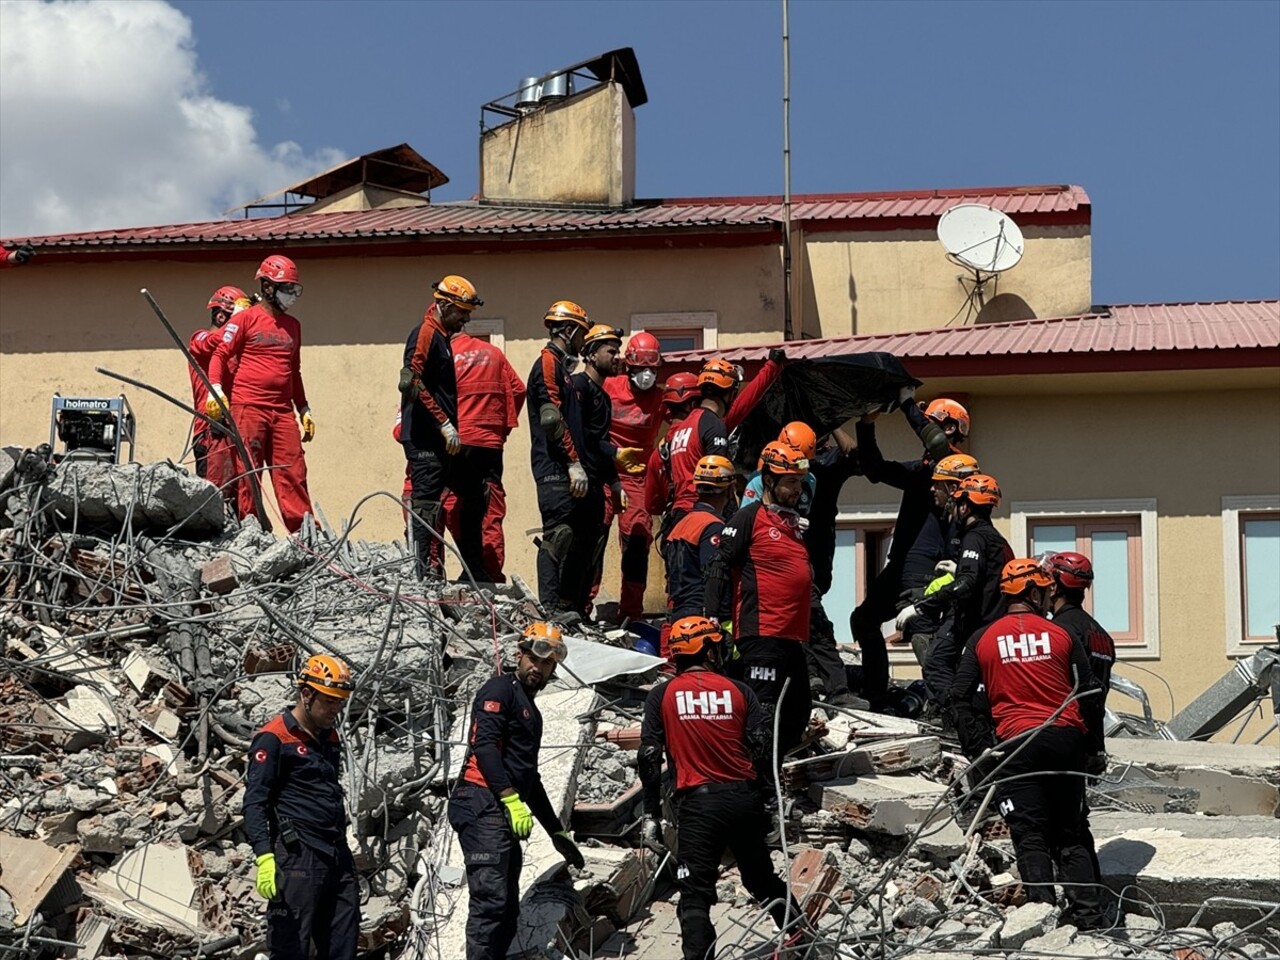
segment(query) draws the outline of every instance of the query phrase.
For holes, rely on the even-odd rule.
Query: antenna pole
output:
[[[782,245],[784,278],[783,301],[784,325],[784,340],[792,340],[794,335],[792,316],[792,240],[791,217],[791,156],[790,133],[790,62],[789,39],[789,0],[782,0],[782,42],[783,88],[782,108],[783,118],[783,172],[784,180],[783,203],[783,230]]]

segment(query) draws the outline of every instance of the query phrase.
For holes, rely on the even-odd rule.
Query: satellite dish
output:
[[[997,274],[1008,270],[1017,265],[1023,255],[1024,239],[1019,228],[1010,216],[989,206],[978,204],[960,204],[949,209],[941,216],[937,229],[938,238],[952,260],[979,273]]]

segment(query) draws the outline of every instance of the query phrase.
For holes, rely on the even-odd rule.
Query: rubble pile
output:
[[[217,491],[169,464],[51,468],[40,454],[9,448],[0,462],[0,830],[0,952],[33,957],[252,957],[263,950],[264,910],[240,816],[248,739],[291,699],[291,677],[304,657],[327,651],[350,662],[360,680],[342,722],[351,846],[361,875],[362,957],[462,957],[467,898],[461,855],[443,809],[462,758],[471,699],[526,623],[543,615],[526,585],[419,584],[404,545],[361,542],[313,520],[288,539],[208,512],[205,497]],[[1120,896],[1110,930],[1082,932],[1022,895],[1010,841],[985,784],[970,786],[965,762],[936,730],[910,720],[834,708],[814,715],[810,755],[783,764],[779,871],[789,879],[814,935],[777,956],[841,958],[1092,956],[1146,958],[1260,957],[1280,952],[1273,868],[1280,860],[1274,803],[1280,761],[1235,750],[1226,766],[1208,752],[1180,761],[1179,744],[1126,741],[1112,779],[1090,792],[1104,878]],[[580,623],[568,631],[569,659],[539,701],[545,720],[542,773],[549,795],[582,844],[587,868],[571,873],[540,829],[527,842],[517,949],[529,957],[679,957],[674,856],[640,846],[641,795],[636,762],[643,700],[660,662],[630,650],[630,635]],[[778,936],[731,866],[723,867],[716,910],[720,957],[752,957]],[[1138,805],[1164,790],[1159,818]]]

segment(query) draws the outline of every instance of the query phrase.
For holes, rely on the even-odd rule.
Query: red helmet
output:
[[[929,403],[925,409],[925,415],[942,425],[948,419],[956,421],[958,435],[963,438],[968,436],[970,429],[970,416],[965,407],[956,401],[948,398],[937,398]]]
[[[249,300],[248,295],[238,287],[231,285],[226,285],[217,289],[211,296],[207,305],[207,309],[223,309],[230,310],[234,309],[236,300]]]
[[[801,451],[804,457],[811,459],[816,455],[817,447],[817,437],[812,428],[802,421],[792,421],[786,425],[780,433],[777,439],[790,445]]]
[[[289,258],[282,255],[273,255],[268,257],[262,262],[255,275],[255,279],[265,279],[275,283],[291,283],[300,284],[299,274],[296,264]]]
[[[655,368],[661,365],[662,359],[659,341],[653,334],[645,331],[638,331],[629,340],[623,357],[625,364],[629,367],[646,368]]]
[[[1027,558],[1016,558],[1005,564],[1000,577],[999,586],[1002,593],[1013,596],[1021,595],[1030,585],[1048,587],[1052,581],[1050,576],[1036,560]]]
[[[1066,589],[1081,590],[1087,589],[1095,578],[1090,559],[1079,552],[1065,551],[1050,554],[1042,560],[1041,567],[1059,584]]]
[[[698,396],[698,377],[692,373],[680,372],[670,376],[664,385],[661,403],[671,406],[678,406]]]

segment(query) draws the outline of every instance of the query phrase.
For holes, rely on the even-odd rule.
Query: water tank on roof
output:
[[[537,77],[526,77],[519,84],[519,92],[515,106],[521,110],[528,110],[536,107],[539,100],[540,88]]]
[[[541,86],[539,97],[541,103],[548,103],[562,100],[569,96],[572,92],[571,78],[569,74],[557,74],[544,82]]]

